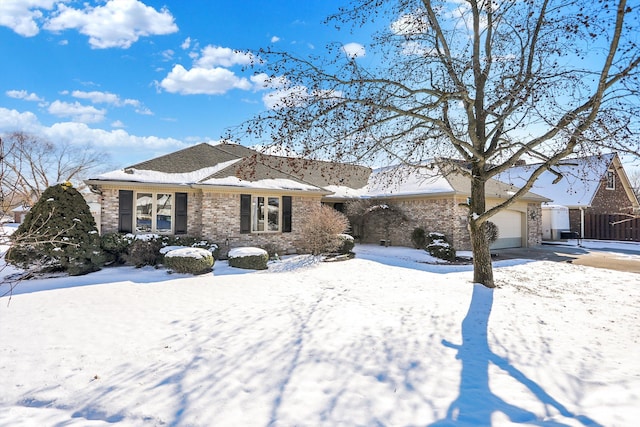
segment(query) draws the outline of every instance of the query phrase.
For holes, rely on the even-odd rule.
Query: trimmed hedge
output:
[[[210,271],[214,264],[214,258],[209,250],[200,248],[180,248],[167,252],[164,256],[164,265],[169,269],[177,273],[194,274],[202,274]]]
[[[355,241],[353,237],[351,235],[345,234],[339,234],[338,237],[341,243],[337,250],[338,253],[343,254],[347,254],[351,253],[355,245]]]
[[[263,270],[268,268],[267,265],[269,258],[267,251],[259,248],[235,248],[229,251],[228,260],[229,266],[244,269]]]

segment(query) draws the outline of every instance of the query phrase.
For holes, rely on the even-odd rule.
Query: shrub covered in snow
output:
[[[7,261],[21,268],[38,272],[66,272],[71,275],[80,275],[99,270],[104,260],[95,221],[83,196],[69,183],[53,185],[46,189],[36,204],[31,208],[24,221],[12,236],[13,246],[6,255]]]
[[[355,241],[353,237],[351,235],[345,234],[339,234],[338,237],[341,243],[337,250],[337,252],[341,253],[342,254],[347,254],[351,253],[355,245]]]
[[[267,263],[269,259],[269,255],[264,249],[252,247],[242,247],[238,248],[234,248],[229,251],[228,258],[228,262],[231,267],[247,269],[262,270],[267,269]]]
[[[164,265],[169,269],[178,273],[195,274],[201,274],[210,271],[214,264],[214,258],[211,252],[207,249],[188,247],[179,248],[167,251],[164,255]]]
[[[162,261],[163,256],[160,252],[161,248],[165,245],[162,237],[155,235],[136,235],[129,246],[125,258],[127,263],[139,268],[148,265],[154,266],[160,264]]]
[[[336,251],[342,243],[342,239],[338,236],[348,230],[349,224],[347,217],[343,214],[328,206],[322,205],[318,205],[311,213],[304,224],[302,225],[301,232],[303,238],[302,249],[314,255]]]
[[[168,247],[185,247],[198,248],[206,250],[216,259],[219,251],[218,245],[208,240],[190,236],[179,236],[148,234],[124,234],[113,233],[103,236],[102,241],[103,248],[107,253],[112,262],[121,263],[125,263],[139,267],[147,265],[155,266],[163,263],[163,259]]]
[[[456,256],[456,251],[447,239],[443,233],[435,232],[430,232],[426,237],[426,245],[425,250],[432,256],[441,259],[449,261],[454,261]]]
[[[125,263],[128,249],[134,237],[132,234],[112,233],[107,233],[101,237],[101,247],[105,256],[105,265],[113,264],[120,265]]]

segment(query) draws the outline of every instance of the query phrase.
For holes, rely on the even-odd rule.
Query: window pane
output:
[[[268,231],[279,231],[279,219],[280,215],[279,198],[277,197],[268,197]]]
[[[163,232],[172,232],[172,194],[156,194],[156,232],[162,233]]]
[[[265,202],[264,197],[253,197],[252,204],[252,210],[253,208],[252,217],[252,231],[265,231]]]
[[[136,231],[141,232],[150,232],[152,224],[152,205],[153,201],[152,194],[148,193],[138,193],[136,199]]]

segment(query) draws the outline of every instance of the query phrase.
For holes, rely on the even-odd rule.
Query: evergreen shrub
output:
[[[426,244],[425,248],[428,253],[432,256],[441,259],[449,261],[455,261],[456,255],[456,251],[443,233],[435,232],[429,232],[426,237]]]
[[[234,248],[229,251],[228,258],[229,266],[244,269],[263,270],[268,268],[267,265],[269,258],[267,251],[259,248]]]
[[[337,250],[338,253],[343,254],[347,254],[351,253],[355,245],[355,241],[353,236],[346,234],[339,234],[338,237],[341,243]]]
[[[69,182],[48,187],[26,216],[24,221],[12,236],[13,245],[5,256],[8,262],[20,268],[40,273],[53,272],[65,272],[71,275],[80,275],[99,270],[105,261],[95,221],[84,198]]]
[[[202,274],[211,271],[215,261],[213,255],[209,250],[200,248],[182,248],[167,252],[164,256],[164,262],[165,267],[178,273],[193,274]]]
[[[424,249],[426,246],[427,237],[426,239],[426,233],[424,229],[420,227],[415,227],[411,235],[411,240],[413,244],[416,249]]]

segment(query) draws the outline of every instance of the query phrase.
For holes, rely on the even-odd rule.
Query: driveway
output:
[[[612,242],[608,248],[606,242],[597,242],[597,248],[591,247],[595,244],[588,240],[583,246],[571,245],[549,244],[528,248],[503,249],[492,251],[496,255],[496,259],[523,259],[544,260],[573,263],[574,264],[634,273],[640,274],[640,243],[622,243]]]

